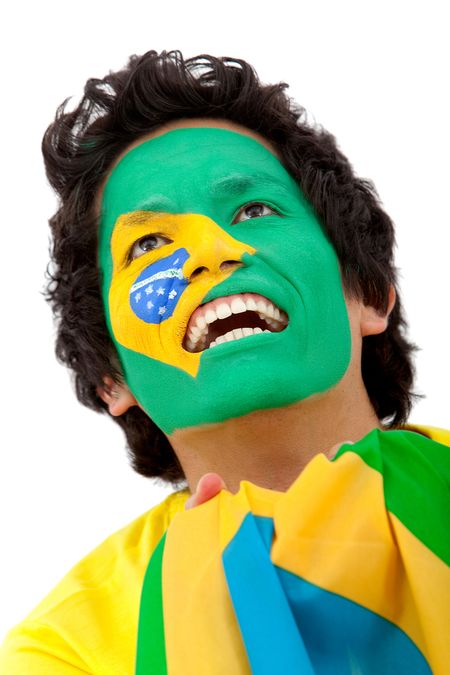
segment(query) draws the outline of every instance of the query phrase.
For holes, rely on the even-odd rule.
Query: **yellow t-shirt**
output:
[[[0,652],[0,674],[5,675],[74,675],[80,673],[100,675],[128,675],[134,673],[140,597],[145,573],[152,553],[175,514],[184,507],[188,494],[187,490],[169,495],[163,502],[108,538],[76,565],[29,615],[24,621],[10,631]]]
[[[173,493],[160,504],[111,536],[75,566],[24,621],[10,631],[0,653],[0,673],[6,675],[75,675],[80,672],[95,675],[130,675],[135,672],[135,665],[140,601],[145,573],[152,554],[176,513],[183,510],[189,492],[185,491]],[[450,432],[432,427],[408,425],[403,428],[423,434],[442,444],[450,445]]]

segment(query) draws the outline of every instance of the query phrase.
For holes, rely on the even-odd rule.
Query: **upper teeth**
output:
[[[248,311],[257,312],[273,331],[279,331],[287,322],[287,315],[281,311],[269,300],[258,294],[247,294],[224,297],[198,308],[193,314],[189,322],[186,337],[186,346],[189,351],[205,348],[208,331],[208,326],[219,319],[224,319],[234,314],[238,314]],[[272,331],[259,328],[237,328],[219,337],[208,346],[212,347],[223,342],[259,333]]]

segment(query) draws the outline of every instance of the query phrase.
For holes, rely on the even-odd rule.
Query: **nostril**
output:
[[[190,277],[191,281],[193,279],[204,271],[208,271],[208,268],[205,266],[199,266],[191,273]]]
[[[220,266],[220,270],[223,271],[230,268],[231,267],[242,266],[243,264],[242,262],[234,260],[228,260],[223,262],[222,262]]]
[[[234,260],[226,260],[221,263],[219,267],[220,271],[223,272],[230,269],[230,268],[234,268],[239,266],[243,266],[242,262]],[[206,266],[199,266],[193,270],[189,277],[190,281],[194,279],[204,272],[208,272],[212,269],[217,270],[217,269],[214,265],[213,269]]]

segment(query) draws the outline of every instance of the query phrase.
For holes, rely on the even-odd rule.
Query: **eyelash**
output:
[[[232,220],[232,224],[236,224],[236,220],[240,213],[244,211],[248,208],[252,206],[262,206],[269,209],[274,212],[275,215],[280,215],[277,209],[270,205],[264,202],[260,201],[252,201],[242,206],[237,212]],[[264,217],[271,214],[265,214],[261,216],[256,216],[257,218]],[[245,218],[244,220],[250,220],[253,218]],[[239,221],[242,222],[244,221]]]
[[[163,240],[167,243],[172,243],[172,240],[158,233],[144,235],[132,244],[127,256],[127,264],[130,264],[134,260],[144,255],[149,251],[143,251],[138,255],[133,255],[135,248],[139,246],[144,241],[151,238]],[[262,206],[269,209],[277,215],[280,215],[277,209],[266,203],[257,201],[253,201],[241,206],[233,218],[232,224],[236,224],[237,219],[240,213],[252,206]],[[271,214],[265,214],[261,216],[256,216],[256,218],[264,217]],[[155,250],[160,247],[155,246],[151,251]],[[245,218],[243,222],[246,220],[250,220],[253,218]]]
[[[147,239],[157,239],[164,240],[165,243],[172,243],[172,241],[163,235],[157,233],[152,234],[148,234],[140,238],[134,242],[130,249],[128,253],[127,260],[127,264],[131,263],[134,260],[144,255],[150,251],[143,251],[138,255],[133,255],[136,248],[143,242]],[[153,251],[160,247],[156,246],[149,250]]]

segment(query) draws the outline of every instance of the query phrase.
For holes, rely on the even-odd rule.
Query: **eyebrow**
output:
[[[281,189],[286,193],[286,187],[284,183],[278,180],[271,175],[263,172],[249,174],[234,174],[220,178],[211,184],[210,195],[214,198],[220,198],[226,196],[238,196],[249,189],[257,187],[265,187]],[[122,226],[127,227],[145,224],[164,213],[174,213],[176,210],[170,199],[160,194],[151,196],[145,203],[143,203],[138,210],[122,216]]]
[[[140,209],[120,216],[120,221],[119,228],[126,228],[149,224],[152,220],[160,216],[164,213],[168,213],[168,211],[157,211],[153,205],[151,210],[144,210]]]
[[[140,211],[157,212],[173,212],[175,209],[175,205],[170,198],[163,194],[154,194],[151,196],[140,205],[139,209]]]
[[[255,173],[250,175],[236,174],[219,179],[212,184],[210,194],[214,197],[219,197],[227,195],[236,196],[251,188],[263,186],[264,187],[274,187],[286,189],[285,185],[269,174],[263,173]]]
[[[142,203],[139,208],[131,212],[122,215],[121,226],[124,227],[129,227],[143,225],[147,224],[153,219],[165,213],[173,213],[176,211],[175,206],[171,200],[166,196],[162,194],[154,194]]]

